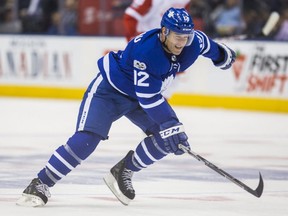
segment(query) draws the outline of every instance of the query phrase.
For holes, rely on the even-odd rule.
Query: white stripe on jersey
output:
[[[137,97],[144,98],[151,98],[156,95],[160,93],[160,92],[149,94],[143,93],[135,92]]]
[[[155,102],[150,104],[145,105],[139,102],[140,106],[145,109],[153,108],[159,105],[165,101],[165,100],[162,96],[162,98]]]
[[[205,53],[209,52],[210,48],[211,47],[210,42],[207,36],[202,33],[202,32],[198,30],[196,31],[195,32],[197,37],[198,37],[200,44],[201,51],[200,52],[202,55],[207,54]]]
[[[102,75],[99,75],[94,82],[92,87],[85,101],[84,107],[82,113],[79,124],[78,131],[82,131],[84,128],[87,117],[89,110],[91,102],[92,99],[95,92],[96,92],[99,85],[103,79]]]
[[[107,78],[109,82],[113,87],[114,88],[118,91],[125,95],[128,95],[116,87],[112,81],[111,80],[110,74],[109,57],[109,53],[105,55],[103,59],[103,64],[104,70],[106,74]]]

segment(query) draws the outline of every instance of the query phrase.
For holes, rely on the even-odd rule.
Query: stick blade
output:
[[[261,174],[259,171],[259,182],[258,186],[254,192],[256,193],[252,194],[259,198],[259,196],[260,198],[263,192],[264,186],[264,184],[263,179]]]

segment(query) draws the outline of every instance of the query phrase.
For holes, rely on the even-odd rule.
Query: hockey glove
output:
[[[164,129],[166,125],[161,125],[160,127],[161,131],[159,132],[162,139],[163,139],[166,150],[167,151],[170,153],[174,153],[176,155],[180,155],[184,153],[184,151],[178,148],[178,144],[181,144],[190,149],[190,146],[187,140],[189,139],[184,131],[184,127],[182,123],[178,123],[166,129]]]
[[[236,53],[231,49],[229,47],[222,43],[218,43],[219,48],[222,54],[221,53],[222,57],[223,60],[219,61],[213,61],[214,65],[220,68],[221,69],[225,70],[230,68],[235,61],[236,57]]]

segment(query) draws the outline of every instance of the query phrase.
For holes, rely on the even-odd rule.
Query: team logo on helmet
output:
[[[169,11],[168,16],[169,18],[173,17],[174,19],[174,11],[170,10]]]

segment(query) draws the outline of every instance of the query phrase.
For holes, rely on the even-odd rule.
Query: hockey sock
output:
[[[143,168],[147,168],[150,165],[166,156],[169,153],[164,150],[164,145],[162,139],[158,136],[150,136],[148,137],[147,137],[137,146],[135,151],[131,158],[127,158],[126,168],[127,168],[133,171],[139,171]]]
[[[77,132],[68,140],[67,144],[59,147],[50,158],[47,163],[45,167],[38,174],[39,179],[45,184],[51,187],[58,181],[68,174],[71,171],[91,154],[95,149],[102,138],[96,134],[90,132],[80,131],[82,132]]]

